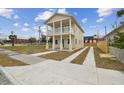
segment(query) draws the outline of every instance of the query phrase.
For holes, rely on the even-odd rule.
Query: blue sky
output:
[[[44,33],[46,32],[46,30],[44,24],[43,24],[46,19],[47,19],[56,12],[61,13],[70,14],[68,15],[73,15],[77,20],[82,28],[84,29],[85,33],[86,36],[93,35],[99,32],[100,35],[104,35],[105,33],[104,28],[106,25],[107,31],[108,32],[110,32],[112,28],[112,26],[110,25],[114,24],[117,19],[116,15],[116,11],[120,9],[116,9],[108,8],[110,9],[89,8],[68,8],[64,9],[58,8],[60,9],[54,8],[15,8],[11,9],[7,8],[8,9],[0,9],[0,36],[5,35],[11,34],[9,33],[12,31],[13,31],[17,34],[19,38],[28,38],[32,36],[35,37],[39,36],[38,35],[37,29],[40,24],[41,26],[41,28]],[[117,20],[119,21],[124,19],[124,17],[122,17]]]

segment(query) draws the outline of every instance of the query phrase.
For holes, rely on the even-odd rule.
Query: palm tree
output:
[[[116,14],[118,18],[119,17],[120,17],[124,15],[124,9],[122,9],[116,12],[118,13]]]
[[[12,46],[14,46],[15,40],[16,38],[17,40],[17,35],[15,35],[13,31],[11,31],[11,35],[9,35],[9,39],[11,40]]]

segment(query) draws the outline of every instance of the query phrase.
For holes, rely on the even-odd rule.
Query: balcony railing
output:
[[[62,34],[69,34],[70,32],[70,28],[68,27],[63,27],[62,30]],[[55,28],[54,35],[60,35],[61,33],[61,29],[59,28]],[[48,35],[53,35],[53,34],[52,30],[48,30]],[[71,34],[74,34],[74,31],[71,27]]]

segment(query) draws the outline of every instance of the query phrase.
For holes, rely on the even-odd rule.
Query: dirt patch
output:
[[[96,67],[108,69],[119,70],[120,71],[124,71],[124,64],[122,63],[116,58],[112,59],[114,58],[102,58],[101,59],[100,54],[103,53],[101,50],[96,47],[94,47],[94,53],[96,65]]]
[[[29,54],[42,52],[49,51],[45,49],[45,45],[27,45],[25,46],[13,46],[15,47],[9,46],[0,46],[0,48],[7,49],[8,50],[15,51],[20,53]]]
[[[80,50],[81,49],[78,49],[71,52],[67,51],[62,51],[51,53],[45,55],[39,56],[47,59],[49,59],[60,60],[58,61],[62,60],[67,57]]]
[[[4,54],[0,54],[0,65],[5,66],[19,66],[28,65],[20,61],[16,60],[13,59]]]
[[[87,55],[90,48],[88,48],[85,50],[73,60],[72,59],[71,63],[79,64],[83,64],[84,61]]]

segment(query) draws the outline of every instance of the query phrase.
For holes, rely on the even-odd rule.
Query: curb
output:
[[[2,73],[4,73],[4,74],[9,81],[10,79],[10,82],[14,85],[21,85],[21,82],[17,81],[5,68],[0,65],[0,71],[1,69]]]

